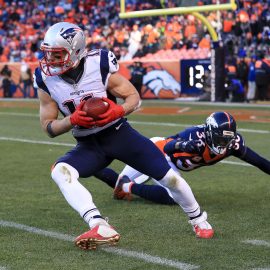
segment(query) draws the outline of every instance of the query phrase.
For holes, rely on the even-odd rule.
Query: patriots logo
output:
[[[70,28],[66,30],[62,33],[61,34],[62,37],[71,45],[73,41],[73,39],[76,35],[77,33],[81,31],[81,29],[79,28]]]

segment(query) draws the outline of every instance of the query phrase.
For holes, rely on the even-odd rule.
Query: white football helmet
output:
[[[77,25],[66,22],[61,22],[53,25],[46,32],[44,40],[41,45],[40,49],[43,51],[44,55],[40,62],[40,66],[42,70],[47,76],[51,76],[58,75],[62,74],[71,68],[77,65],[82,58],[86,55],[86,45],[85,36],[82,29]]]

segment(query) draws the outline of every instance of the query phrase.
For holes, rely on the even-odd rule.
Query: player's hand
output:
[[[192,153],[199,153],[200,151],[199,145],[200,141],[198,140],[190,140],[188,141],[181,141],[176,143],[175,145],[175,149],[181,151],[181,152]]]
[[[70,121],[73,126],[77,125],[86,128],[90,128],[96,125],[96,124],[93,118],[87,116],[87,113],[84,111],[82,111],[82,108],[85,102],[86,101],[82,101],[77,107],[75,111],[70,117]]]
[[[115,103],[111,100],[105,97],[104,97],[101,99],[109,104],[109,107],[107,111],[99,116],[100,120],[96,120],[96,125],[99,126],[103,126],[115,120],[124,116],[125,112],[123,107],[122,106]]]

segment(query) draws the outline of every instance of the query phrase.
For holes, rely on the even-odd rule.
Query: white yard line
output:
[[[190,110],[190,107],[185,107],[185,108],[178,110],[177,113],[182,113]]]
[[[244,240],[243,243],[248,244],[259,246],[270,247],[270,242],[268,241],[262,240],[258,240],[255,239],[251,240]]]
[[[219,162],[226,164],[235,165],[243,166],[252,167],[252,165],[248,163],[241,162],[237,162],[231,161],[230,161],[223,160]]]
[[[135,121],[129,120],[129,123],[132,124],[138,125],[155,126],[159,126],[178,127],[188,127],[193,125],[191,124],[170,123],[158,122],[153,122]],[[39,117],[39,115],[38,114],[24,113],[20,113],[4,112],[0,112],[0,115],[18,116],[27,117]],[[251,129],[243,129],[239,128],[238,131],[240,132],[253,133],[266,134],[270,134],[270,131],[266,130],[261,130],[255,129],[257,130]],[[183,109],[187,109],[189,108],[185,108]]]
[[[38,144],[49,145],[64,146],[73,147],[76,145],[74,144],[68,143],[64,143],[48,141],[44,141],[34,140],[19,138],[5,137],[1,137],[0,135],[0,140],[7,141],[24,142],[22,143]]]
[[[254,268],[251,270],[270,270],[270,268]]]
[[[165,258],[150,255],[145,253],[127,250],[114,247],[106,247],[108,248],[103,247],[102,250],[106,252],[121,256],[128,257],[144,261],[148,263],[154,263],[152,264],[167,266],[183,270],[188,270],[199,269],[200,266],[184,263],[179,261],[170,260]],[[31,227],[26,225],[8,221],[0,220],[0,226],[4,227],[13,228],[28,232],[34,234],[36,234],[61,240],[70,242],[74,242],[75,236],[73,236],[56,232],[44,230],[35,227]]]

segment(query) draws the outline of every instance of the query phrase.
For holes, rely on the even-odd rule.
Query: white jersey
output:
[[[48,93],[51,97],[58,105],[59,111],[65,116],[72,114],[81,101],[90,97],[107,97],[107,87],[108,79],[112,73],[118,72],[119,66],[115,56],[111,51],[101,50],[94,50],[89,52],[85,58],[83,75],[82,76],[77,84],[71,84],[62,79],[61,76],[46,76],[39,67],[35,70],[34,79],[34,87],[38,88]],[[73,136],[80,137],[99,132],[101,130],[105,129],[119,120],[116,120],[102,127],[95,127],[88,129],[76,126],[72,129]]]

